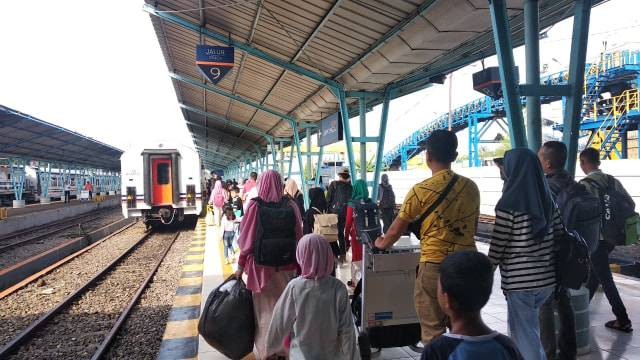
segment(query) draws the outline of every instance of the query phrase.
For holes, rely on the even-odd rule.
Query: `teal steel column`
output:
[[[388,116],[391,97],[393,96],[394,92],[388,85],[385,89],[382,107],[380,126],[376,155],[376,162],[372,190],[372,199],[377,199],[379,183],[382,170],[382,162],[384,154],[384,146],[386,134]]]
[[[359,108],[359,117],[360,135],[361,139],[360,144],[360,178],[366,182],[367,180],[367,165],[366,142],[365,140],[366,136],[366,98],[363,96],[358,98]]]
[[[347,107],[345,90],[343,86],[338,86],[340,87],[331,88],[335,95],[338,100],[340,108],[340,115],[343,123],[344,139],[347,150],[347,153],[352,183],[355,181],[355,164],[351,134],[350,127],[348,107]]]
[[[538,0],[525,0],[524,5],[525,41],[526,75],[526,84],[540,86],[540,66],[539,43],[539,11]],[[527,123],[527,139],[529,148],[533,151],[537,152],[542,142],[541,100],[539,96],[526,96]]]
[[[306,163],[307,169],[310,175],[310,177],[313,173],[312,167],[311,148],[311,129],[308,127],[305,128],[306,146]],[[306,180],[304,177],[303,175],[303,179]]]
[[[294,142],[292,141],[290,145],[290,149],[289,162],[287,178],[290,178],[292,174],[292,168],[293,156],[294,146]]]
[[[9,158],[9,171],[11,176],[11,180],[14,192],[15,199],[21,202],[23,193],[25,180],[25,172],[26,160],[19,158]]]
[[[269,145],[271,149],[272,155],[273,165],[273,169],[274,171],[278,171],[277,154],[275,148],[275,144],[273,138],[269,138]]]
[[[571,95],[567,97],[564,116],[563,137],[563,141],[567,145],[568,153],[566,168],[570,174],[575,174],[575,170],[577,157],[579,130],[581,119],[581,114],[585,64],[588,38],[591,4],[591,0],[577,0],[575,3],[573,29],[568,81],[571,87]]]
[[[284,142],[280,140],[279,145],[280,160],[279,164],[280,170],[280,174],[284,175],[284,152]]]
[[[304,206],[306,210],[309,206],[309,201],[306,182],[304,178],[303,162],[301,153],[300,140],[298,132],[297,123],[290,123],[293,132],[293,136],[297,151],[297,157],[300,175],[301,181],[302,182],[301,186],[301,190],[303,194],[304,202]]]
[[[315,187],[318,187],[320,183],[321,171],[322,166],[323,162],[323,158],[324,146],[319,146],[318,160],[316,173],[315,176]]]
[[[46,163],[44,167],[44,171],[40,172],[40,170],[38,175],[40,180],[41,190],[41,198],[43,197],[49,200],[49,189],[51,181],[51,167],[52,167],[50,163]],[[66,184],[66,178],[62,175],[63,181],[63,191]]]
[[[512,147],[526,147],[527,143],[516,74],[511,41],[511,37],[505,0],[489,0],[494,39],[499,66],[499,70],[503,95],[504,106],[509,122],[510,134]]]

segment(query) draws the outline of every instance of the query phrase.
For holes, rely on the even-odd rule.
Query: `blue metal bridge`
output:
[[[640,121],[640,107],[638,90],[640,86],[640,50],[619,51],[602,54],[600,61],[586,64],[585,73],[585,80],[582,111],[581,134],[590,136],[588,146],[595,146],[597,141],[600,145],[602,159],[609,158],[614,154],[620,158],[626,158],[626,135],[628,131],[636,130]],[[479,166],[481,162],[479,154],[479,144],[483,143],[482,137],[495,121],[505,133],[508,131],[503,100],[485,96],[453,110],[451,116],[451,130],[457,132],[469,127],[469,166]],[[445,113],[412,134],[383,156],[383,167],[406,169],[408,160],[417,155],[432,132],[439,129],[449,129],[449,113]],[[568,70],[542,77],[541,82],[544,85],[567,85]],[[557,101],[563,101],[563,96],[541,96],[541,103],[546,104]],[[607,92],[616,95],[604,100],[602,94]],[[526,107],[526,97],[521,97],[521,104]],[[555,129],[562,130],[562,125],[557,125]]]

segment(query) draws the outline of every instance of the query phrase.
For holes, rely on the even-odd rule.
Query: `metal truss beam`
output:
[[[207,130],[208,134],[212,134],[216,136],[220,136],[231,142],[236,143],[240,143],[246,146],[251,146],[258,151],[259,147],[257,143],[241,138],[240,138],[216,129],[203,126],[204,125],[198,124],[187,120],[187,124],[196,127],[204,128]],[[207,135],[206,139],[214,139]]]
[[[285,119],[291,122],[297,122],[296,119],[286,114],[278,112],[263,105],[246,99],[242,97],[228,92],[217,87],[204,84],[200,81],[187,76],[180,75],[175,73],[169,73],[169,76],[177,80],[219,95],[239,102],[277,117]]]
[[[325,86],[334,87],[339,85],[339,83],[293,63],[276,57],[245,43],[232,39],[229,35],[216,32],[206,28],[202,28],[199,24],[191,22],[171,13],[159,10],[148,4],[144,4],[143,10],[163,20],[191,31],[197,34],[201,34],[206,37],[217,42],[233,47],[248,54],[256,57],[273,65],[309,79],[317,83]]]
[[[193,107],[182,103],[179,103],[180,107],[186,110],[212,119],[223,124],[228,124],[239,129],[244,130],[255,135],[264,137],[266,140],[274,137],[261,130],[244,125],[224,118],[216,114],[206,112],[198,108]]]

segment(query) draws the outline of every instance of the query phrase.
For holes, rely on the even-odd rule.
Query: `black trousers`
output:
[[[67,203],[69,202],[70,191],[69,190],[65,190],[64,193],[64,202]]]
[[[628,322],[629,320],[627,312],[614,281],[612,275],[609,265],[609,255],[614,247],[605,241],[599,241],[597,249],[591,256],[591,274],[587,286],[589,290],[590,300],[592,299],[600,283],[606,296],[612,308],[612,312],[620,322]]]
[[[340,249],[340,255],[346,255],[346,251],[347,251],[344,232],[345,228],[346,218],[346,211],[337,214],[338,218],[338,241]]]
[[[380,209],[381,219],[383,223],[383,233],[386,233],[391,225],[394,219],[394,208],[382,208]]]
[[[539,316],[540,322],[540,335],[542,344],[548,360],[558,359],[563,360],[572,359],[576,359],[577,351],[575,324],[575,316],[568,289],[560,286],[541,308]],[[556,340],[556,331],[554,316],[554,310],[557,311],[559,319],[559,334]]]

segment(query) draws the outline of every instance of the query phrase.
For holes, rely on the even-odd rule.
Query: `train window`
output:
[[[170,165],[167,163],[161,163],[157,164],[157,183],[160,185],[166,185],[170,183]]]

